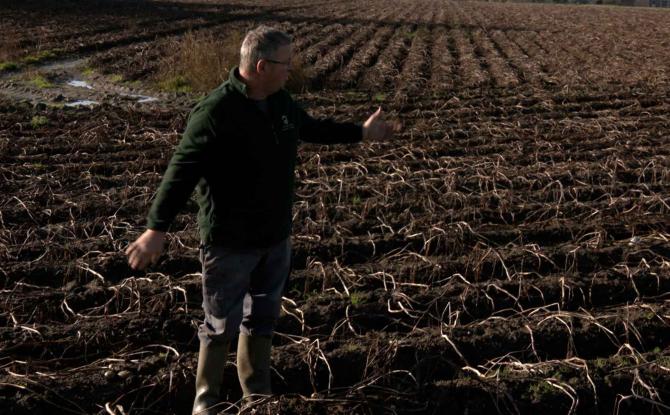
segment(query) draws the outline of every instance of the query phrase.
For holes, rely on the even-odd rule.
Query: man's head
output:
[[[241,47],[240,56],[240,72],[246,77],[251,78],[270,94],[275,92],[284,86],[290,73],[291,57],[291,36],[281,31],[268,26],[262,25],[247,33]]]

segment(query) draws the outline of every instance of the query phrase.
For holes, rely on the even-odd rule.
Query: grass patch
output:
[[[192,92],[192,88],[188,81],[182,76],[178,75],[173,78],[163,80],[159,82],[159,88],[164,91],[173,92],[183,93]]]
[[[368,299],[368,297],[365,293],[357,292],[350,292],[349,300],[350,300],[352,306],[356,306],[364,304]]]
[[[124,78],[122,75],[118,74],[113,74],[109,76],[109,81],[113,83],[119,83],[123,82]]]
[[[18,69],[18,64],[14,62],[2,62],[4,63],[0,63],[0,71],[5,71],[14,70]]]
[[[36,54],[27,56],[22,59],[22,63],[27,64],[32,64],[40,62],[47,59],[51,59],[56,57],[56,53],[52,51],[43,51]]]
[[[368,101],[369,97],[368,93],[364,92],[348,90],[342,92],[342,93],[347,100]]]
[[[48,121],[47,117],[43,116],[37,116],[37,115],[32,117],[30,124],[33,129],[36,129],[45,125],[49,122]]]
[[[90,76],[94,74],[95,72],[93,68],[89,67],[85,67],[82,71],[82,75],[86,76]]]
[[[373,96],[373,100],[377,102],[383,102],[385,101],[387,97],[386,94],[382,93],[378,93]]]
[[[41,75],[35,75],[30,79],[30,83],[39,88],[52,88],[54,85]]]

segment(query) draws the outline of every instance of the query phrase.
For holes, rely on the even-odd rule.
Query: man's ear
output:
[[[261,59],[257,61],[256,66],[256,72],[259,74],[265,71],[267,62],[263,59]]]

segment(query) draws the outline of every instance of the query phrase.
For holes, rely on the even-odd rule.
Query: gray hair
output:
[[[261,59],[270,59],[272,56],[280,47],[291,44],[292,40],[291,36],[284,32],[269,26],[261,25],[247,33],[242,43],[240,54],[240,68],[250,72],[255,72],[257,62]]]

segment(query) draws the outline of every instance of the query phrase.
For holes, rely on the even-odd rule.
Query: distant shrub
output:
[[[233,32],[224,37],[216,36],[209,32],[197,32],[189,31],[180,39],[173,42],[167,48],[169,52],[162,60],[158,75],[158,84],[161,89],[177,92],[193,91],[206,92],[214,88],[227,79],[229,71],[239,62],[239,49],[244,35],[238,32]]]

